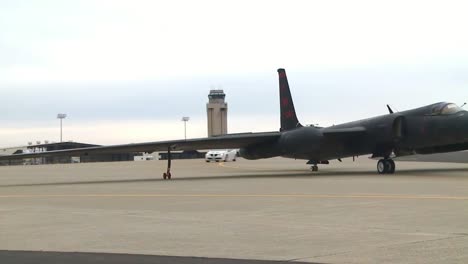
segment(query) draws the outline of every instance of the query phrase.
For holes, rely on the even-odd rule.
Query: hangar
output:
[[[142,154],[140,153],[131,153],[125,152],[123,153],[101,154],[83,155],[76,157],[67,156],[63,157],[44,157],[12,161],[0,161],[0,165],[31,165],[48,164],[67,163],[90,162],[100,162],[123,161],[133,161],[135,156]],[[0,149],[0,155],[6,155],[28,153],[34,153],[39,152],[72,149],[90,147],[98,147],[99,145],[75,142],[62,142],[58,143],[50,143],[33,145],[21,147]]]

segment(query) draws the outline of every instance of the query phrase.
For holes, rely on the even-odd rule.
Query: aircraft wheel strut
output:
[[[171,179],[171,175],[172,177],[170,170],[171,172],[171,149],[172,148],[168,147],[168,159],[167,170],[164,174],[163,172],[163,179],[165,180],[167,179]]]

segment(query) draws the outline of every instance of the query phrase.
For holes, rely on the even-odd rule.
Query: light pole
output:
[[[188,117],[182,117],[182,120],[180,120],[184,122],[184,137],[186,141],[187,138],[186,127],[186,123],[191,119]]]
[[[60,142],[62,142],[62,124],[63,118],[64,120],[67,116],[66,114],[60,113],[57,115],[58,120],[59,118],[60,120]]]

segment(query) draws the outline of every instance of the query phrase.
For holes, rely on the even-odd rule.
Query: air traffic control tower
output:
[[[227,104],[225,101],[225,94],[223,90],[210,90],[210,94],[208,95],[209,101],[207,104],[208,133],[208,137],[218,135],[227,134]]]

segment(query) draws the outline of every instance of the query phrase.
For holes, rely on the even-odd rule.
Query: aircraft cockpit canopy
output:
[[[461,111],[464,111],[464,109],[453,103],[442,103],[432,108],[432,115],[448,115],[457,113]]]

